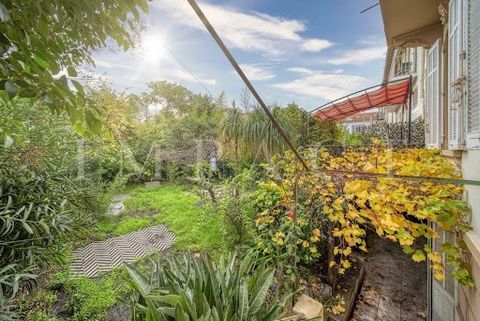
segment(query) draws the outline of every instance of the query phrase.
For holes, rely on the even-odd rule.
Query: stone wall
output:
[[[380,123],[378,124],[370,125],[360,130],[362,142],[362,145],[368,145],[373,137],[378,138],[387,143],[388,147],[406,147],[408,142],[408,123]],[[423,120],[416,120],[411,124],[412,132],[412,146],[421,148],[425,146],[425,129]]]

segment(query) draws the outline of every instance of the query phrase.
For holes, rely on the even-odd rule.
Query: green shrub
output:
[[[232,254],[227,261],[222,258],[215,263],[208,257],[203,257],[197,260],[188,255],[183,257],[176,259],[168,259],[165,263],[157,262],[152,265],[151,272],[145,275],[131,267],[126,267],[129,277],[127,281],[132,292],[131,301],[132,319],[137,320],[220,320],[239,321],[244,320],[273,321],[282,315],[285,302],[291,295],[287,295],[278,300],[270,300],[269,295],[273,282],[274,270],[259,264],[249,256],[240,261]]]
[[[241,245],[250,239],[254,220],[256,212],[252,199],[260,174],[254,168],[249,169],[245,169],[235,176],[227,180],[223,185],[223,195],[218,207],[219,211],[224,219],[225,224],[229,240],[234,245]]]
[[[49,312],[51,311],[54,304],[57,299],[57,295],[53,292],[40,290],[35,296],[32,301],[31,297],[28,303],[32,303],[34,311],[29,313],[26,317],[26,321],[56,321],[59,320],[55,317],[50,315]]]
[[[69,295],[69,302],[67,303],[73,312],[73,316],[68,320],[73,321],[103,321],[109,309],[116,304],[122,292],[121,283],[118,272],[113,272],[102,278],[94,279],[83,277],[76,277],[67,280],[64,286]]]
[[[26,321],[57,321],[59,320],[55,317],[49,316],[47,312],[42,310],[37,310],[39,311],[36,311],[27,318]]]

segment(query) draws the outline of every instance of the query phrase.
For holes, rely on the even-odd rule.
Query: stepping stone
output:
[[[114,216],[116,216],[120,214],[125,210],[125,206],[123,202],[131,198],[131,196],[127,194],[121,194],[114,196],[110,205],[109,204],[108,213]]]
[[[167,250],[172,246],[176,236],[163,225],[158,225],[141,230],[129,233],[123,236],[111,238],[104,241],[91,243],[84,247],[73,251],[74,259],[72,263],[72,274],[90,277],[96,277],[102,273],[107,272],[125,263],[130,263],[154,253]]]
[[[293,312],[302,315],[304,319],[308,320],[309,319],[317,318],[318,321],[323,321],[323,313],[324,311],[323,304],[319,302],[304,294],[302,294],[293,308]]]

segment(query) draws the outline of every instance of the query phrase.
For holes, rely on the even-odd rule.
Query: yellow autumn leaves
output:
[[[378,235],[398,244],[416,262],[428,260],[436,278],[444,279],[444,256],[457,268],[459,280],[464,284],[470,284],[471,279],[461,251],[451,251],[443,255],[440,248],[433,251],[428,247],[419,247],[417,240],[421,238],[432,240],[439,238],[439,233],[430,226],[434,223],[457,236],[469,229],[467,209],[464,203],[458,200],[464,191],[461,187],[444,183],[369,177],[364,176],[329,173],[325,175],[320,171],[305,172],[292,153],[287,152],[283,158],[276,158],[269,164],[270,186],[279,190],[280,198],[278,206],[288,209],[300,205],[304,211],[310,215],[310,219],[320,225],[307,237],[297,240],[297,244],[312,253],[317,253],[319,248],[313,244],[323,241],[320,229],[325,230],[326,221],[331,223],[328,233],[336,239],[333,250],[335,257],[328,266],[341,274],[351,266],[349,258],[355,248],[366,252],[366,228],[375,231]],[[304,151],[310,167],[322,169],[430,177],[458,178],[458,170],[447,160],[440,156],[438,150],[414,149],[390,150],[377,140],[372,148],[348,150],[339,155],[332,155],[325,149]],[[276,216],[271,211],[257,216],[257,225],[275,225]],[[271,240],[280,247],[284,241],[284,235],[274,232]]]

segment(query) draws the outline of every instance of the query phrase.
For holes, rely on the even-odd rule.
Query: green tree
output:
[[[300,146],[305,147],[306,146],[330,143],[337,140],[339,136],[339,131],[336,124],[333,122],[328,122],[322,121],[314,117],[295,103],[292,102],[282,109],[282,115],[289,123],[292,128],[295,128],[295,132],[293,138],[299,147]]]
[[[26,1],[4,0],[0,4],[0,104],[4,104],[11,99],[17,96],[43,101],[53,111],[67,110],[72,123],[87,121],[86,124],[89,129],[99,128],[95,109],[84,109],[85,92],[81,84],[73,78],[78,77],[78,70],[85,64],[93,64],[92,51],[112,45],[126,50],[133,46],[141,26],[141,13],[148,10],[147,0],[128,0],[118,1],[96,0],[44,0]],[[0,138],[7,138],[8,134],[0,128]]]

